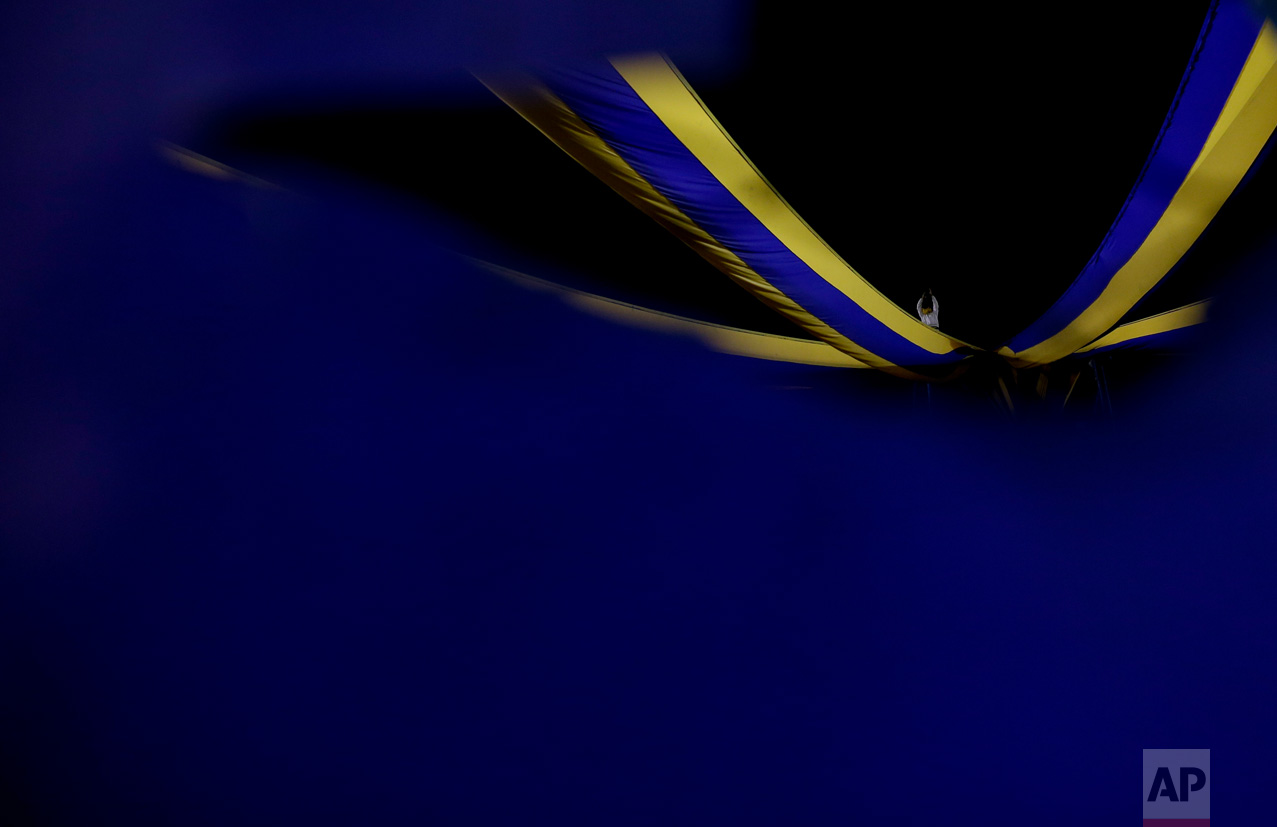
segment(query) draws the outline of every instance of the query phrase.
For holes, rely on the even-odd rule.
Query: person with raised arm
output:
[[[938,328],[939,324],[938,320],[939,304],[929,287],[918,301],[917,306],[917,312],[920,319],[923,323],[933,328]]]

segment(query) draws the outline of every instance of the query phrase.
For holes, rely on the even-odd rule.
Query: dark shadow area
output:
[[[952,6],[923,15],[911,4],[875,6],[844,21],[841,9],[795,14],[793,4],[760,3],[752,62],[734,83],[700,90],[708,106],[779,191],[830,245],[894,302],[911,313],[918,295],[931,286],[943,305],[940,324],[947,333],[980,346],[994,347],[1038,318],[1082,271],[1133,187],[1169,109],[1208,10],[1209,2],[1180,2],[1149,8],[1099,4],[1021,4],[1017,28],[1007,29],[997,11]]]
[[[490,107],[461,106],[425,109],[364,109],[290,112],[287,101],[260,102],[249,111],[225,116],[197,150],[248,171],[286,158],[306,162],[330,173],[344,173],[412,197],[479,232],[450,238],[453,248],[535,275],[552,274],[553,280],[614,298],[712,322],[801,337],[807,334],[771,311],[604,185],[494,97]]]
[[[923,16],[911,6],[877,7],[844,20],[843,11],[768,1],[757,4],[748,59],[733,76],[689,74],[689,80],[726,128],[800,215],[875,286],[909,313],[924,287],[933,287],[943,306],[942,329],[973,344],[993,348],[1045,311],[1084,267],[1133,186],[1173,98],[1209,5],[1201,0],[1145,8],[1022,6],[1019,30],[1008,30],[977,12],[952,8]],[[584,289],[713,322],[802,336],[610,191],[501,104],[412,108],[264,99],[221,114],[194,150],[252,169],[267,159],[302,158],[415,196],[477,227],[509,249],[503,264],[531,269],[545,261]]]
[[[849,416],[875,415],[882,418],[959,432],[978,433],[990,429],[1016,434],[1039,434],[1048,439],[1054,433],[1098,431],[1131,426],[1148,415],[1148,405],[1159,405],[1157,390],[1180,385],[1179,378],[1199,366],[1194,355],[1182,349],[1129,350],[1079,356],[1041,368],[1015,370],[1000,359],[985,354],[972,359],[961,374],[945,382],[909,382],[878,371],[771,365],[757,369],[763,384],[778,392],[809,394],[822,400],[829,408],[846,410]]]

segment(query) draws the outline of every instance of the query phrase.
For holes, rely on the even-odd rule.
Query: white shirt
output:
[[[920,319],[924,324],[934,328],[938,328],[938,320],[939,302],[933,295],[931,299],[932,308],[930,313],[924,314],[922,311],[922,304],[923,300],[921,297],[917,303],[917,312]]]

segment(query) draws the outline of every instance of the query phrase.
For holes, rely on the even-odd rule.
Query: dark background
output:
[[[930,285],[944,304],[944,330],[992,350],[1040,316],[1082,270],[1122,206],[1162,125],[1211,4],[1199,1],[1161,5],[1154,16],[1141,7],[1111,8],[1111,4],[1025,5],[1013,15],[946,6],[922,10],[909,4],[853,10],[759,2],[747,17],[748,38],[739,58],[728,66],[695,64],[685,73],[711,109],[779,191],[826,240],[888,297],[912,314],[917,297]],[[510,246],[503,259],[526,269],[551,261],[580,287],[714,321],[782,333],[794,332],[611,193],[511,112],[473,101],[449,107],[389,107],[361,101],[310,103],[276,98],[222,112],[199,142],[200,151],[251,167],[266,157],[305,159],[347,171],[412,195],[485,229],[490,238]],[[1210,296],[1205,273],[1178,279],[1189,298],[1155,312]]]
[[[560,3],[312,8],[190,3],[7,6],[1,21],[4,92],[0,308],[0,801],[8,824],[704,824],[1130,823],[1139,818],[1140,749],[1150,746],[1215,749],[1219,812],[1258,822],[1271,809],[1274,655],[1272,540],[1274,343],[1252,297],[1266,293],[1277,251],[1256,220],[1226,262],[1210,333],[1194,351],[1128,385],[1109,418],[1005,419],[992,409],[913,405],[910,384],[735,358],[578,315],[552,298],[494,279],[452,254],[455,247],[523,258],[565,282],[607,272],[522,246],[465,213],[276,152],[248,170],[286,190],[192,174],[163,161],[156,143],[210,144],[231,115],[249,124],[283,100],[299,112],[487,108],[458,65],[579,58],[594,52],[664,47],[711,97],[751,63],[753,7],[730,4]],[[770,169],[767,148],[740,140],[806,216],[810,206]],[[424,141],[403,162],[448,168]],[[981,241],[956,231],[946,243],[988,252]],[[1167,39],[1189,48],[1192,25]],[[811,213],[822,234],[843,231]]]

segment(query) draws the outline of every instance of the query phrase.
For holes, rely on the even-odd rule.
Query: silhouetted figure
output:
[[[923,323],[933,328],[938,328],[939,324],[938,317],[939,305],[930,288],[928,288],[919,300],[917,304],[917,312],[920,319]]]

